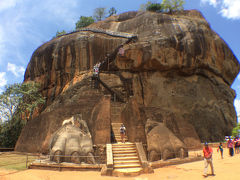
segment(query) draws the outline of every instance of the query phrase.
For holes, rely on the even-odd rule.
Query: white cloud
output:
[[[208,3],[213,6],[216,7],[218,3],[217,0],[201,0],[201,1],[203,4]]]
[[[213,6],[218,9],[220,14],[224,17],[228,18],[229,19],[240,19],[240,0],[209,0],[202,0],[200,1],[204,4],[207,3]]]
[[[7,72],[0,72],[0,91],[1,93],[1,88],[2,88],[7,84],[6,73]]]
[[[16,77],[20,77],[20,76],[24,75],[25,70],[24,67],[15,65],[15,64],[8,63],[7,68],[7,70],[13,73]]]
[[[1,0],[0,3],[0,12],[4,10],[6,10],[15,6],[16,6],[16,3],[20,0]]]
[[[240,0],[224,0],[222,4],[221,10],[222,9],[220,12],[223,16],[231,19],[240,19]]]
[[[240,99],[235,99],[234,104],[237,114],[239,117],[238,118],[238,122],[240,122]]]

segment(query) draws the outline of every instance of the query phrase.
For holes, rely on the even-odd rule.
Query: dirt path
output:
[[[203,171],[203,161],[188,163],[180,165],[172,166],[156,169],[154,170],[154,174],[145,174],[135,177],[122,177],[124,178],[116,177],[111,177],[101,176],[99,172],[85,171],[81,172],[71,171],[66,171],[62,172],[45,170],[28,170],[16,172],[14,171],[0,170],[0,180],[77,180],[81,179],[90,180],[101,180],[116,179],[120,180],[122,179],[127,180],[125,179],[144,180],[152,180],[156,179],[163,180],[171,179],[176,180],[185,180],[183,179],[190,180],[208,179],[221,180],[231,180],[240,179],[240,153],[232,157],[228,157],[228,150],[224,148],[224,159],[220,159],[220,155],[214,148],[214,154],[213,158],[214,158],[213,162],[216,176],[209,176],[206,178],[202,177]],[[12,174],[4,175],[9,172]],[[210,172],[210,166],[209,168],[209,174]]]

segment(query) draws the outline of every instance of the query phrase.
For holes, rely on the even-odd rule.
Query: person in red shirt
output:
[[[214,172],[213,164],[212,159],[212,155],[213,151],[211,147],[209,147],[207,142],[205,142],[203,150],[204,160],[204,177],[207,177],[208,166],[210,163],[211,171],[213,176],[215,175]]]

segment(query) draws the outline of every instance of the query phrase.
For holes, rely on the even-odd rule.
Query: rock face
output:
[[[89,29],[105,29],[109,33],[94,32],[90,30],[77,32],[56,38],[44,44],[34,52],[25,73],[25,81],[33,80],[41,83],[43,95],[47,97],[47,103],[41,114],[27,123],[16,145],[16,151],[43,152],[49,152],[46,145],[53,133],[60,127],[63,120],[81,112],[86,121],[93,139],[94,144],[110,143],[111,123],[114,119],[111,115],[111,104],[113,99],[122,100],[125,106],[121,111],[121,121],[125,124],[129,141],[140,141],[149,145],[153,139],[149,138],[151,132],[157,130],[145,131],[147,119],[160,124],[158,127],[171,134],[179,143],[181,148],[195,148],[200,146],[200,141],[218,141],[230,133],[233,126],[236,122],[236,114],[233,104],[235,93],[230,87],[235,78],[239,72],[240,66],[236,58],[225,42],[211,29],[209,24],[198,11],[193,10],[170,14],[147,12],[128,12],[90,25]],[[105,61],[104,67],[100,68],[100,89],[92,89],[91,79],[93,64]],[[111,31],[121,34],[123,32],[137,35],[139,40],[124,44],[129,38],[125,36],[111,35]],[[112,54],[123,43],[124,56],[113,56]],[[107,60],[105,56],[110,53],[110,63],[106,65]],[[169,151],[177,151],[172,145]]]

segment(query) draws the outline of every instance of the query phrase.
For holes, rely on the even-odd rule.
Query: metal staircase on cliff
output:
[[[109,35],[121,37],[128,38],[128,39],[125,43],[120,45],[109,55],[101,62],[101,64],[99,68],[99,73],[102,71],[107,71],[109,70],[109,66],[115,59],[117,55],[119,50],[121,47],[122,46],[131,42],[131,41],[135,41],[137,38],[137,36],[132,34],[126,33],[119,33],[115,32],[115,33],[111,31],[99,31],[100,33],[104,33]],[[101,80],[99,74],[98,75],[94,75],[92,78],[93,81],[95,81],[94,86],[95,88],[99,88],[99,84],[100,84],[108,91],[109,91],[112,96],[112,99],[115,101],[124,102],[124,97],[119,93],[113,90],[105,83]],[[94,30],[90,29],[83,29],[80,31],[92,31]],[[95,32],[95,29],[94,31]]]

